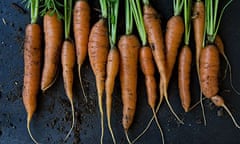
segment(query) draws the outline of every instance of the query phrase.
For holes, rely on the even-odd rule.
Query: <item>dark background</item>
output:
[[[25,27],[29,22],[29,13],[26,9],[22,10],[16,7],[15,3],[22,7],[24,7],[20,0],[1,0],[0,3],[0,144],[15,143],[24,144],[32,142],[27,132],[26,125],[26,113],[22,101],[21,93],[23,84],[23,51],[24,31]],[[164,131],[165,139],[166,143],[171,144],[224,144],[226,143],[231,144],[240,143],[240,130],[235,127],[226,112],[221,108],[217,108],[208,100],[204,100],[207,122],[206,128],[203,124],[200,106],[185,114],[180,104],[177,87],[177,70],[175,69],[170,85],[169,96],[170,101],[174,109],[180,117],[185,122],[184,126],[179,124],[170,112],[165,102],[162,105],[158,115],[162,127]],[[32,133],[40,143],[62,143],[65,136],[70,128],[71,122],[71,112],[70,105],[64,91],[63,84],[62,75],[60,74],[55,84],[44,94],[39,93],[39,98],[38,107],[31,124]],[[84,87],[89,100],[86,104],[80,88],[76,70],[75,68],[74,95],[74,101],[76,112],[77,123],[74,130],[66,143],[75,143],[94,144],[100,142],[100,117],[97,105],[97,96],[95,86],[95,79],[87,59],[82,68],[82,75]],[[219,32],[225,44],[225,50],[232,67],[233,83],[236,88],[240,90],[240,84],[239,75],[240,69],[239,65],[240,41],[240,21],[239,16],[240,0],[235,0],[227,9],[223,17]],[[129,135],[131,139],[135,138],[146,125],[152,114],[146,102],[146,93],[144,83],[144,77],[139,70],[138,89],[138,101],[135,119],[133,124],[129,131]],[[112,124],[116,137],[118,143],[127,143],[121,126],[122,108],[120,93],[119,78],[117,78],[115,89],[113,96]],[[220,89],[219,94],[224,97],[225,101],[236,118],[240,123],[240,97],[231,89],[229,81],[229,72],[226,79],[223,79],[222,72],[219,77],[220,81]],[[163,27],[172,14],[172,2],[168,0],[155,0],[151,2],[162,16],[163,23]],[[136,143],[161,143],[161,138],[155,123],[153,123],[147,133]],[[197,83],[195,65],[193,61],[192,82],[192,86],[191,90],[193,99],[192,103],[198,102],[199,93],[199,87]],[[100,14],[98,11],[99,5],[91,0],[90,4],[92,8],[92,23],[95,22]],[[104,142],[107,143],[112,143],[112,141],[106,124]],[[225,63],[222,58],[221,68],[223,72],[225,67]],[[219,2],[226,3],[226,0]],[[4,24],[3,19],[5,20],[6,24]],[[120,11],[121,15],[124,12]]]

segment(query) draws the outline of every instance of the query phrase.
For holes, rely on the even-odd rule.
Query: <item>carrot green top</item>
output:
[[[65,39],[70,39],[70,29],[72,14],[72,0],[64,0],[64,21],[65,27],[64,25],[65,33]]]
[[[126,35],[130,35],[132,33],[133,25],[133,18],[132,9],[130,7],[130,0],[125,0],[125,24],[126,28],[125,26],[126,30],[125,33]]]
[[[52,14],[56,13],[59,19],[63,19],[63,14],[58,10],[63,7],[64,7],[62,3],[61,3],[57,0],[44,0],[44,3],[40,6],[44,8],[43,9],[40,13],[41,13],[41,16],[43,16],[50,10],[51,10],[50,15],[54,15]]]
[[[183,7],[183,4],[184,0],[173,0],[174,16],[180,15]]]
[[[184,0],[184,22],[185,28],[184,41],[185,45],[189,45],[189,41],[191,26],[191,8],[192,0]]]
[[[27,2],[27,8],[31,9],[30,10],[31,24],[33,24],[37,22],[38,15],[39,11],[39,0],[23,0],[23,2]]]
[[[106,18],[105,19],[107,18],[107,13],[108,15],[107,10],[107,5],[106,0],[99,0],[100,2],[101,10],[102,14],[102,18]],[[113,0],[113,1],[114,1],[115,0]]]

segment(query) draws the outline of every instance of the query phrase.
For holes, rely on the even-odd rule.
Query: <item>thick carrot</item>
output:
[[[49,87],[51,87],[54,82],[55,82],[59,65],[60,54],[61,50],[62,42],[62,38],[63,32],[62,23],[60,19],[58,19],[57,13],[55,13],[52,15],[51,16],[52,11],[50,9],[44,16],[44,20],[43,18],[44,24],[45,46],[44,55],[44,62],[42,74],[41,85],[41,89],[42,91],[46,91]]]
[[[170,110],[176,118],[180,123],[183,123],[174,111],[172,107],[169,102],[167,92],[167,76],[166,71],[167,73],[166,61],[164,51],[164,42],[162,32],[160,19],[156,11],[152,6],[145,4],[144,7],[143,11],[144,13],[144,23],[146,30],[149,44],[152,50],[153,56],[157,66],[158,70],[159,71],[161,80],[160,85],[160,98],[159,103],[157,109],[158,110],[163,99],[163,95],[164,96],[168,105],[170,109]]]
[[[33,138],[31,133],[30,130],[30,122],[35,111],[36,111],[37,103],[37,95],[40,88],[40,82],[41,54],[41,29],[39,25],[37,24],[28,24],[26,28],[25,36],[24,49],[24,78],[23,91],[22,93],[24,105],[27,112],[27,126],[29,134],[34,142],[37,143],[35,139]]]
[[[88,51],[90,63],[96,79],[96,83],[98,98],[99,107],[101,118],[101,130],[102,128],[101,142],[101,144],[103,140],[104,128],[102,101],[105,83],[106,71],[106,66],[108,53],[109,49],[108,34],[107,24],[106,19],[101,19],[96,23],[95,23],[91,30],[89,38],[88,47]]]
[[[77,58],[78,70],[81,88],[82,88],[83,94],[87,102],[87,98],[85,94],[82,82],[81,75],[81,68],[84,61],[87,55],[88,41],[90,30],[90,8],[88,2],[84,0],[78,0],[75,4],[74,10],[73,13],[73,22],[74,34],[76,49]]]
[[[137,37],[134,35],[122,35],[120,39],[118,45],[120,53],[120,77],[121,91],[123,106],[123,114],[122,123],[125,130],[127,132],[132,123],[134,118],[136,108],[137,94],[137,73],[138,55],[138,51],[140,47],[140,44]]]
[[[185,45],[182,49],[179,56],[178,74],[178,79],[179,93],[181,100],[182,105],[185,111],[186,112],[190,111],[189,110],[191,100],[190,91],[190,74],[191,70],[192,54],[190,49],[189,46]]]

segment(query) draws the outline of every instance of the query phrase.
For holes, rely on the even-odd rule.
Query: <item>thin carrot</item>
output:
[[[120,56],[119,51],[116,46],[117,28],[118,20],[119,0],[113,1],[109,1],[111,0],[107,1],[108,9],[108,24],[109,38],[110,48],[111,48],[108,54],[108,56],[106,72],[107,75],[105,84],[106,98],[106,105],[107,119],[109,131],[110,131],[113,142],[115,144],[116,142],[113,130],[112,129],[111,123],[111,119],[112,99],[112,95],[114,88],[115,83],[115,79],[117,75],[119,70]]]
[[[157,107],[157,112],[159,108],[163,99],[163,95],[166,100],[167,103],[170,110],[179,122],[183,124],[182,120],[180,119],[174,111],[170,103],[169,103],[167,91],[167,76],[166,71],[167,73],[166,61],[164,51],[164,44],[163,40],[162,31],[160,23],[160,19],[155,9],[151,6],[147,0],[144,0],[145,4],[144,2],[144,23],[146,30],[148,38],[148,41],[152,50],[153,56],[157,66],[158,70],[159,71],[161,80],[160,85],[160,98],[158,106]]]
[[[96,79],[96,84],[98,97],[98,101],[100,113],[101,121],[101,143],[103,143],[104,129],[104,115],[102,103],[104,89],[105,85],[106,69],[107,58],[109,49],[108,33],[107,24],[106,17],[107,19],[107,10],[106,1],[104,0],[100,0],[100,3],[102,11],[102,19],[101,19],[96,23],[94,25],[91,30],[89,38],[88,47],[88,51],[90,63]]]
[[[195,52],[196,58],[196,65],[198,77],[198,79],[200,79],[199,68],[200,55],[201,51],[204,46],[204,42],[205,20],[205,11],[204,2],[202,0],[198,0],[194,3],[193,10],[193,22],[194,36],[195,42],[196,54]],[[202,101],[202,92],[200,92],[200,101],[202,112],[204,124],[205,126],[206,124],[205,112],[204,107]]]
[[[39,1],[37,0],[33,0],[35,1],[28,1],[28,8],[31,8],[31,24],[27,24],[25,31],[24,52],[24,76],[23,89],[22,93],[23,101],[27,114],[27,129],[30,136],[34,143],[38,143],[32,135],[31,132],[30,127],[30,123],[32,119],[33,115],[36,110],[37,106],[37,95],[39,91],[40,87],[40,76],[41,70],[40,72],[41,64],[41,35],[42,35],[40,26],[37,24],[38,12]]]
[[[75,4],[73,12],[73,22],[74,34],[76,49],[77,58],[78,70],[79,77],[82,90],[84,96],[86,101],[87,101],[87,97],[84,90],[82,82],[81,73],[81,68],[83,63],[86,58],[87,55],[88,41],[90,30],[90,8],[88,2],[84,0],[78,0]]]
[[[62,37],[63,33],[62,22],[61,23],[62,16],[57,7],[57,1],[53,0],[45,0],[44,3],[44,8],[41,14],[44,15],[43,23],[44,27],[45,48],[44,51],[44,61],[42,74],[41,85],[41,90],[45,92],[48,88],[52,86],[56,79],[59,65],[60,55],[62,43]]]
[[[63,72],[63,78],[65,91],[68,98],[70,102],[72,111],[72,124],[70,129],[64,140],[65,141],[67,140],[71,133],[74,127],[75,123],[75,114],[73,98],[73,86],[74,74],[73,69],[75,64],[75,60],[76,58],[74,45],[71,39],[70,38],[70,29],[72,13],[72,0],[64,0],[64,21],[65,27],[64,25],[65,35],[65,39],[63,43],[61,55],[61,61]]]

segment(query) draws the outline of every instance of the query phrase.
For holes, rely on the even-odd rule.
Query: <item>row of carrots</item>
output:
[[[72,0],[64,0],[63,4],[56,0],[43,0],[43,4],[38,0],[28,0],[28,5],[31,12],[31,23],[27,25],[24,46],[24,77],[23,100],[27,113],[27,127],[29,134],[34,142],[38,143],[31,134],[30,127],[30,122],[37,107],[37,95],[40,88],[44,92],[54,84],[59,70],[59,65],[61,62],[65,91],[71,104],[72,112],[72,125],[65,139],[66,141],[74,127],[75,120],[74,115],[73,86],[74,74],[73,69],[77,61],[80,82],[84,97],[87,103],[87,97],[84,91],[81,75],[81,68],[88,54],[90,63],[96,79],[96,84],[101,121],[101,143],[103,143],[104,129],[104,120],[103,101],[104,91],[106,94],[106,108],[108,127],[112,137],[113,143],[117,143],[114,136],[114,132],[111,126],[111,117],[112,95],[116,76],[119,72],[123,110],[122,125],[123,125],[128,143],[134,143],[144,134],[153,120],[157,123],[162,139],[163,144],[164,140],[163,132],[157,118],[157,114],[164,97],[171,111],[179,122],[183,124],[183,122],[174,111],[168,99],[168,87],[178,55],[178,77],[179,93],[183,108],[187,112],[191,110],[190,81],[191,66],[193,54],[189,45],[191,27],[193,27],[194,33],[196,53],[195,55],[197,72],[201,91],[200,100],[203,112],[203,117],[206,124],[202,100],[202,94],[213,102],[217,106],[221,106],[228,112],[237,128],[240,128],[222,99],[218,94],[219,89],[218,84],[218,76],[220,64],[219,53],[224,57],[230,70],[232,69],[224,52],[224,47],[220,37],[217,33],[222,15],[227,6],[233,1],[229,0],[221,12],[221,16],[217,16],[219,0],[214,0],[196,1],[192,7],[192,0],[173,0],[173,5],[174,15],[168,20],[165,35],[163,35],[161,20],[158,13],[151,5],[149,0],[142,0],[142,4],[139,0],[125,0],[125,34],[121,36],[117,43],[117,35],[119,0],[99,0],[101,8],[101,18],[90,28],[90,7],[87,0],[78,0],[74,4]],[[145,83],[147,91],[148,103],[154,115],[145,129],[138,137],[131,141],[127,133],[133,121],[136,108],[137,96],[137,77],[138,61],[145,78]],[[41,12],[43,16],[43,29],[45,41],[43,68],[41,71],[42,40],[42,31],[37,21],[41,4],[43,8]],[[160,77],[160,82],[159,87],[160,93],[160,97],[157,96],[157,82],[155,78],[155,64]],[[135,22],[140,40],[133,33],[133,26]],[[70,29],[73,24],[74,40],[70,37]],[[181,48],[182,39],[184,39],[184,46]],[[64,14],[61,13],[61,9],[64,9]],[[65,23],[63,29],[62,19]],[[184,14],[182,18],[182,10]]]

